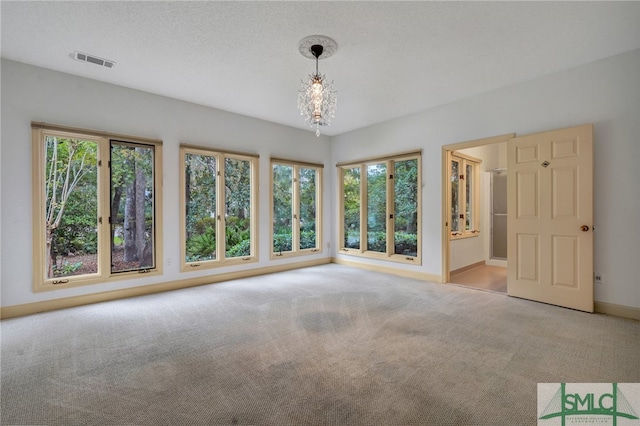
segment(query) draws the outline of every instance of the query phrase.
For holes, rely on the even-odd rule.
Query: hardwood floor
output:
[[[502,267],[485,265],[481,265],[460,272],[452,271],[449,282],[475,288],[504,293],[507,293],[507,269]]]

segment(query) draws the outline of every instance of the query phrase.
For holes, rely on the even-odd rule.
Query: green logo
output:
[[[562,426],[565,426],[567,418],[573,417],[572,423],[585,423],[611,424],[616,426],[619,418],[638,420],[638,416],[625,396],[620,390],[617,383],[611,383],[611,388],[603,389],[602,384],[574,384],[569,392],[566,383],[560,383],[559,387],[538,419],[545,420],[556,418],[560,418]],[[539,383],[537,396],[541,397]],[[595,420],[598,415],[607,417],[600,417],[600,421]],[[544,421],[538,424],[545,425]]]

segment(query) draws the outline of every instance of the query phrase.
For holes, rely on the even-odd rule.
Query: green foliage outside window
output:
[[[316,168],[273,163],[272,168],[273,190],[273,253],[284,253],[299,250],[312,249],[317,247],[317,214],[318,202],[317,198],[318,172]],[[298,226],[297,233],[299,241],[296,249],[293,242],[294,226]],[[297,197],[297,205],[293,206],[295,197]],[[294,188],[297,188],[297,194],[294,196]],[[295,215],[299,215],[296,219]]]
[[[214,260],[224,258],[245,257],[251,255],[251,160],[226,157],[222,154],[213,153],[209,154],[185,152],[185,194],[186,208],[185,223],[186,239],[185,262],[192,262]],[[217,235],[218,222],[224,218],[224,228],[221,235]],[[220,253],[217,246],[222,244],[218,239],[224,237],[225,253]],[[219,162],[224,161],[224,177],[219,177]],[[218,192],[220,186],[224,192],[222,198]],[[224,206],[217,205],[219,200],[223,200]]]
[[[417,234],[418,230],[419,166],[418,157],[400,160],[391,160],[348,167],[342,169],[343,244],[344,249],[359,249],[363,251],[398,254],[407,257],[418,257],[418,245]],[[387,228],[388,220],[392,218],[388,214],[393,216],[393,241],[386,241],[389,234]],[[366,205],[366,223],[361,223],[361,207]],[[360,237],[364,231],[366,237],[366,246],[361,248]],[[387,205],[387,191],[391,191],[392,205]]]

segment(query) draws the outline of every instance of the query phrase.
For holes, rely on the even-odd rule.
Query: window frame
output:
[[[313,163],[275,157],[270,157],[270,259],[274,260],[313,254],[317,254],[323,251],[323,181],[323,173],[324,165],[319,163]],[[291,220],[292,226],[292,247],[291,251],[285,252],[277,252],[273,250],[274,240],[274,176],[273,171],[274,165],[292,166],[292,216]],[[316,171],[315,189],[316,209],[316,245],[312,248],[300,249],[300,168],[313,169]]]
[[[180,271],[185,272],[252,263],[258,262],[258,225],[258,176],[259,154],[254,154],[225,150],[188,144],[180,144],[179,150],[180,172]],[[216,158],[216,259],[201,260],[186,262],[186,245],[187,241],[186,228],[186,169],[185,158],[186,154],[206,155]],[[225,176],[224,170],[226,159],[248,161],[250,165],[250,255],[226,258],[226,253]]]
[[[163,244],[162,225],[162,141],[112,133],[89,130],[37,122],[31,122],[32,140],[32,215],[33,291],[40,292],[103,283],[146,276],[162,275]],[[46,230],[44,225],[46,202],[45,186],[46,156],[46,148],[44,142],[46,136],[50,136],[91,141],[97,144],[96,186],[97,206],[97,269],[96,273],[81,275],[73,275],[55,278],[47,278]],[[153,235],[153,245],[154,267],[150,268],[113,272],[111,266],[112,244],[110,232],[111,199],[110,153],[112,142],[129,144],[133,146],[152,146],[154,151],[153,170]]]
[[[421,242],[422,228],[421,222],[422,212],[422,151],[418,150],[375,158],[371,158],[357,161],[344,162],[336,164],[339,190],[338,191],[338,253],[346,255],[389,261],[407,264],[422,265],[422,246]],[[395,180],[390,176],[395,176],[395,163],[408,160],[417,160],[416,186],[417,190],[416,199],[416,257],[395,253]],[[386,242],[385,240],[386,250],[382,252],[367,250],[368,241],[367,237],[368,223],[367,180],[369,166],[383,163],[386,167]],[[345,170],[355,169],[360,168],[360,220],[360,248],[346,248],[344,242],[345,235],[344,222],[345,218],[344,191],[344,178]]]
[[[479,236],[481,232],[480,227],[481,222],[480,217],[481,208],[480,204],[481,200],[480,195],[480,166],[482,160],[454,150],[450,155],[449,163],[448,200],[448,211],[451,212],[451,208],[453,203],[451,177],[452,165],[455,160],[459,165],[459,171],[462,170],[464,178],[459,177],[458,182],[464,180],[464,190],[460,191],[460,184],[458,187],[458,219],[463,229],[454,231],[452,222],[450,226],[450,239],[454,240],[475,237]],[[467,209],[468,202],[466,189],[468,180],[467,166],[472,166],[471,211],[471,221],[469,230],[466,229]],[[449,213],[448,221],[452,221],[451,213]]]

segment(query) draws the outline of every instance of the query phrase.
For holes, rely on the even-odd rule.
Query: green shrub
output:
[[[187,241],[186,248],[186,253],[187,261],[192,261],[215,258],[216,247],[215,230],[210,227],[206,229],[204,233],[190,237]]]
[[[82,267],[83,263],[79,262],[71,264],[65,260],[62,265],[56,266],[53,271],[55,276],[64,276],[71,275],[77,271]]]
[[[301,231],[301,234],[300,249],[304,249],[315,248],[316,246],[316,236],[315,229],[313,230],[306,230]]]
[[[226,253],[226,257],[237,257],[250,256],[251,243],[250,239],[246,239],[231,247],[227,249]]]
[[[241,243],[246,240],[250,239],[250,229],[240,229],[233,227],[227,226],[226,233],[226,242],[225,240],[226,247],[231,247]]]
[[[417,252],[417,235],[401,232],[395,232],[395,242],[394,253],[397,254],[411,255],[415,256]]]
[[[208,217],[202,219],[198,221],[194,224],[194,230],[196,234],[202,234],[206,233],[209,228],[214,229],[215,229],[216,225],[216,219],[212,217]]]
[[[417,251],[417,235],[403,232],[396,232],[394,235],[394,253],[399,254],[415,255]],[[367,236],[368,240],[367,250],[382,252],[386,252],[386,233],[379,231],[377,232],[369,232]],[[345,240],[345,246],[348,248],[347,242]]]
[[[382,231],[377,231],[373,232],[367,232],[367,245],[366,249],[371,251],[382,252],[386,252],[386,233]]]
[[[291,234],[274,234],[273,239],[273,252],[287,252],[292,250],[292,238]]]

